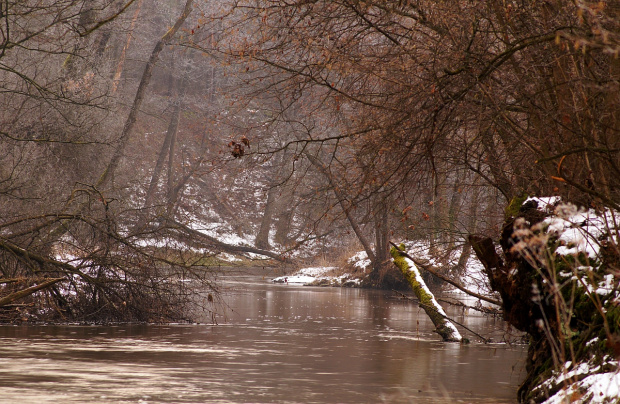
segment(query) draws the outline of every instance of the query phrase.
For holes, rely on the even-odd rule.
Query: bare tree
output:
[[[303,143],[322,148],[321,154],[313,153],[330,170],[353,205],[358,205],[372,194],[389,193],[401,210],[414,205],[420,214],[429,214],[428,237],[451,244],[445,236],[452,226],[447,216],[457,216],[455,203],[451,210],[448,201],[458,196],[448,186],[452,173],[465,168],[504,196],[504,204],[523,194],[559,194],[583,204],[601,204],[617,207],[618,188],[613,173],[617,170],[616,65],[613,55],[615,18],[612,10],[604,7],[600,10],[573,2],[540,6],[516,2],[500,5],[457,2],[420,1],[389,4],[371,1],[357,2],[344,0],[300,2],[233,2],[231,32],[237,32],[240,21],[247,23],[237,42],[233,38],[214,50],[234,57],[254,81],[247,82],[261,89],[261,99],[272,98],[282,106],[272,119],[306,127],[289,138],[287,145],[261,151],[267,153],[285,149],[304,149]],[[496,219],[486,230],[501,227],[501,209],[496,209]],[[348,181],[345,186],[335,168],[342,167]],[[433,188],[431,195],[424,191],[415,195],[405,189],[416,190]],[[596,38],[588,47],[585,38]],[[494,199],[492,190],[484,193]]]
[[[118,168],[122,165],[151,75],[161,52],[177,33],[189,15],[193,1],[188,1],[177,17],[176,24],[155,43],[124,127],[117,127],[115,99],[108,97],[108,80],[116,64],[113,49],[107,50],[107,43],[119,43],[109,27],[122,27],[125,23],[123,12],[130,9],[134,1],[106,1],[51,0],[46,2],[3,2],[0,10],[2,39],[0,59],[3,91],[1,96],[3,129],[0,141],[2,163],[0,201],[3,210],[0,241],[1,276],[4,314],[21,317],[19,306],[11,306],[15,299],[31,298],[28,315],[88,321],[132,320],[155,321],[186,318],[190,303],[195,301],[183,280],[188,277],[201,282],[209,288],[209,273],[200,262],[203,255],[170,249],[165,229],[133,233],[128,226],[135,218],[136,205],[129,191],[131,184]]]

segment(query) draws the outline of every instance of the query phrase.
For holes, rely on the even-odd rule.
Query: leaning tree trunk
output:
[[[341,207],[351,227],[367,254],[368,259],[371,261],[373,268],[377,268],[379,266],[372,247],[370,243],[362,231],[357,220],[353,217],[352,210],[354,206],[351,202],[347,203],[346,197],[340,190],[336,181],[330,171],[323,164],[319,159],[307,152],[305,154],[311,163],[313,165],[318,168],[320,172],[324,175],[329,182],[335,195],[337,200]]]
[[[121,162],[128,144],[140,109],[155,66],[164,47],[169,44],[172,39],[187,19],[192,9],[194,0],[186,0],[183,11],[174,24],[158,41],[152,51],[149,59],[143,73],[129,114],[126,120],[117,145],[107,166],[93,187],[100,192],[108,186]],[[68,232],[68,228],[67,221],[62,220],[59,225],[48,233],[46,237],[47,241],[55,241]],[[79,204],[75,209],[73,215],[77,217],[81,215],[88,206],[89,202]],[[75,202],[72,195],[72,199],[65,206],[71,208]]]
[[[419,271],[413,261],[403,255],[405,248],[401,243],[400,248],[392,247],[390,251],[394,263],[401,271],[411,286],[420,303],[419,303],[436,327],[436,332],[441,335],[444,341],[453,342],[458,342],[462,341],[462,337],[454,325],[448,320],[443,308],[439,305],[434,296],[427,287]]]
[[[156,64],[159,59],[159,55],[166,45],[168,45],[174,36],[181,27],[189,15],[192,9],[193,0],[187,0],[182,13],[178,18],[173,27],[168,30],[156,44],[152,51],[141,78],[129,115],[126,120],[117,146],[108,165],[96,184],[97,189],[101,189],[108,185],[109,181],[113,176],[124,154],[126,147],[129,143],[130,137],[135,123],[154,69]]]
[[[255,239],[255,247],[262,249],[270,249],[269,237],[273,216],[275,212],[276,198],[278,190],[273,186],[268,190],[266,203],[261,222],[260,227]]]
[[[122,50],[113,79],[112,86],[112,93],[116,93],[120,81],[123,70],[125,59],[126,61],[126,53],[132,40],[134,28],[139,16],[143,0],[139,0],[134,13],[129,30],[128,30],[126,42]]]
[[[183,106],[183,100],[188,81],[185,75],[181,80],[180,85],[178,89],[174,88],[174,100],[171,104],[172,108],[172,113],[164,141],[158,156],[155,167],[152,174],[148,190],[145,197],[144,206],[145,211],[152,208],[157,188],[167,155],[169,157],[168,184],[168,200],[175,185],[171,184],[174,148],[174,143],[176,139],[181,113]],[[138,223],[137,228],[142,228],[147,222],[147,215],[144,215]],[[176,83],[172,84],[176,87]]]

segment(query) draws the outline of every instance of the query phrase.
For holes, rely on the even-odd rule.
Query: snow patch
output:
[[[614,219],[618,217],[618,212],[607,211],[602,216],[592,209],[586,210],[577,208],[574,204],[559,204],[554,211],[554,216],[547,217],[543,222],[543,226],[547,226],[547,233],[556,237],[560,245],[556,250],[556,254],[563,255],[575,255],[581,253],[585,253],[591,258],[595,258],[599,255],[601,244],[599,240],[603,237],[614,232],[610,232],[610,224],[615,223]]]
[[[324,276],[328,273],[337,269],[337,267],[307,267],[299,270],[292,275],[287,276],[283,276],[275,278],[271,281],[278,283],[309,284],[321,279],[328,277]]]
[[[445,324],[451,331],[452,336],[456,339],[462,340],[462,337],[454,325],[448,320],[447,321],[447,316],[441,305],[440,306],[433,294],[428,288],[421,276],[420,272],[414,262],[405,256],[405,260],[409,267],[409,271],[413,273],[417,282],[419,283],[424,292],[430,296],[433,308],[435,308],[439,314],[443,316],[446,320]]]
[[[224,252],[222,252],[217,255],[217,258],[221,259],[222,261],[233,262],[243,261],[243,260],[231,254]]]
[[[530,197],[526,199],[523,203],[523,205],[531,201],[536,202],[537,204],[537,210],[545,212],[552,212],[557,205],[561,202],[561,198],[558,196],[551,196],[549,197]]]
[[[368,257],[366,252],[364,251],[359,251],[354,255],[350,258],[349,258],[347,262],[355,266],[356,267],[366,271],[366,269],[370,267],[371,263],[370,259]]]
[[[569,385],[542,403],[544,404],[564,404],[570,402],[607,403],[617,403],[620,396],[620,373],[617,369],[615,372],[592,374],[575,383]],[[559,383],[567,381],[571,378],[586,375],[598,369],[589,369],[586,364],[585,369],[582,365],[576,369],[561,376]]]

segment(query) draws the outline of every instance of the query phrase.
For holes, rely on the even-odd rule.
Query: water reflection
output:
[[[514,402],[516,387],[523,377],[522,362],[526,348],[473,344],[465,346],[441,343],[423,312],[412,303],[395,299],[382,292],[353,289],[315,288],[274,285],[257,278],[251,283],[228,282],[226,318],[217,326],[203,325],[86,327],[80,326],[0,327],[0,394],[5,402],[148,402],[191,403],[244,402],[315,403],[438,402]],[[459,319],[469,327],[486,332],[498,329],[499,321],[470,314]]]

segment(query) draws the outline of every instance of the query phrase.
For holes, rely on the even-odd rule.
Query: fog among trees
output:
[[[207,258],[220,252],[255,254],[280,261],[337,254],[357,246],[366,251],[378,275],[389,260],[389,240],[426,239],[438,257],[457,248],[469,257],[468,234],[498,236],[507,204],[518,195],[556,195],[588,207],[618,209],[618,72],[618,9],[609,3],[592,5],[576,1],[492,4],[431,1],[385,3],[369,1],[255,2],[69,1],[9,2],[2,5],[2,233],[2,277],[11,281],[63,279],[72,285],[46,287],[59,316],[85,318],[105,305],[111,319],[180,316],[177,299],[185,299],[182,291],[161,280],[187,273],[208,279]],[[161,292],[171,306],[143,305]],[[244,242],[229,242],[232,233]]]
[[[6,0],[0,4],[0,321],[160,322],[190,320],[197,309],[216,314],[221,267],[230,265],[294,267],[317,262],[341,265],[357,251],[363,251],[371,262],[365,286],[395,288],[400,276],[390,257],[391,243],[424,242],[433,258],[433,271],[456,284],[468,278],[467,261],[478,258],[484,265],[496,298],[502,298],[507,321],[533,336],[532,347],[548,357],[568,359],[561,345],[583,331],[571,304],[556,301],[559,285],[543,282],[560,242],[546,243],[546,256],[532,244],[542,217],[523,204],[528,196],[555,197],[605,217],[605,232],[597,239],[604,254],[594,263],[581,254],[561,263],[577,271],[586,264],[595,280],[610,276],[617,292],[620,191],[620,9],[616,2],[587,2],[580,0],[486,2],[457,1],[265,0],[153,0]],[[530,302],[532,282],[550,297],[532,310],[556,317],[542,332],[532,318],[510,314],[509,304]],[[594,328],[611,341],[606,349],[618,349],[618,323],[605,304],[584,291],[594,305],[583,313],[602,313]],[[520,397],[525,401],[545,367],[531,356],[529,375]],[[499,239],[503,251],[500,257],[493,243]],[[425,271],[426,280],[438,280]]]

